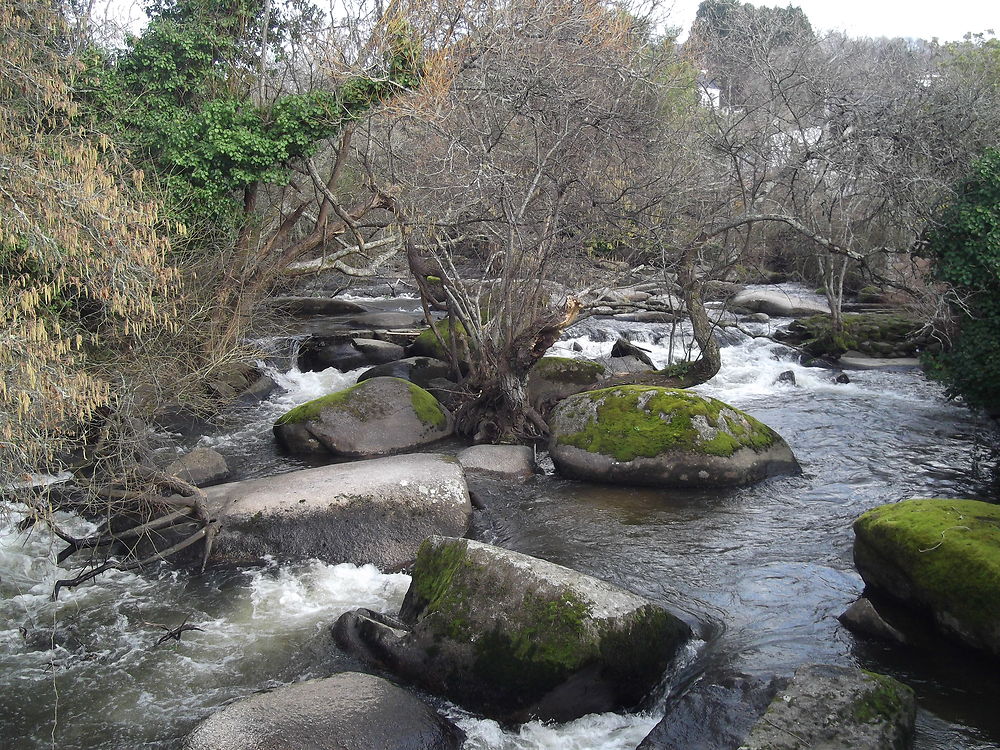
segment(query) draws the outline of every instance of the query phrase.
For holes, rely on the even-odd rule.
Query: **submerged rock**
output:
[[[970,646],[1000,657],[1000,506],[975,500],[915,499],[878,507],[862,515],[855,523],[854,561],[867,585],[916,610],[928,613],[940,631]]]
[[[339,464],[266,478],[225,484],[206,489],[206,502],[220,527],[213,546],[213,561],[238,564],[253,563],[267,555],[282,560],[316,558],[329,562],[371,563],[383,570],[393,569],[413,560],[422,541],[431,534],[463,535],[471,520],[471,505],[463,471],[451,457],[431,454],[418,454]]]
[[[827,665],[806,665],[798,669],[789,685],[778,693],[759,722],[755,725],[740,748],[747,750],[802,750],[806,748],[823,748],[853,750],[903,750],[911,746],[915,717],[915,697],[912,689],[889,677],[852,668]]]
[[[439,440],[451,434],[453,426],[452,416],[431,394],[413,383],[396,378],[379,377],[367,380],[341,391],[313,400],[294,408],[278,419],[273,428],[275,436],[286,449],[294,453],[328,453],[351,457],[366,457],[405,451]]]
[[[564,722],[586,714],[635,706],[659,681],[677,651],[692,633],[687,625],[655,604],[605,582],[546,561],[489,545],[463,539],[432,537],[421,546],[398,623],[363,609],[343,615],[334,628],[339,645],[373,660],[400,675],[469,708],[502,721],[523,721],[533,717]]]
[[[683,390],[649,386],[621,386],[573,395],[557,405],[550,420],[551,436],[548,450],[559,472],[567,477],[592,481],[655,486],[702,487],[742,485],[776,474],[795,472],[799,467],[789,447],[779,435],[756,419],[720,401]]]
[[[183,750],[373,750],[459,750],[464,742],[464,733],[422,701],[392,683],[372,675],[347,672],[330,677],[283,686],[269,692],[252,695],[225,706],[200,723],[184,742]]]
[[[869,636],[901,645],[908,644],[908,639],[904,634],[885,620],[868,598],[862,596],[852,603],[848,609],[838,617],[838,621],[845,627],[855,633]]]
[[[569,396],[594,387],[604,378],[607,371],[603,364],[584,359],[557,357],[541,357],[529,373],[527,380],[527,388],[528,398],[533,407],[541,413],[547,413],[555,403]]]

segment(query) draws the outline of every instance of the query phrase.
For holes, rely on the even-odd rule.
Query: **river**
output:
[[[711,492],[618,488],[569,482],[550,473],[516,489],[483,481],[473,536],[595,575],[666,604],[695,625],[701,638],[663,690],[681,691],[708,669],[725,668],[761,675],[789,672],[805,661],[851,664],[894,675],[916,689],[920,706],[915,747],[919,750],[982,750],[1000,747],[1000,677],[996,669],[944,644],[932,652],[893,648],[857,639],[835,620],[864,587],[851,562],[853,518],[873,506],[910,497],[990,497],[988,426],[942,396],[942,388],[917,372],[856,371],[848,384],[836,384],[833,371],[800,366],[795,353],[763,337],[727,336],[721,374],[696,390],[742,408],[780,432],[802,462],[802,475],[776,478],[751,487]],[[358,607],[393,612],[403,599],[410,578],[365,567],[314,562],[194,575],[165,568],[149,574],[115,573],[49,600],[53,582],[70,571],[53,564],[55,544],[44,532],[17,532],[18,510],[10,507],[0,516],[0,748],[174,749],[194,724],[224,702],[275,685],[363,666],[334,649],[327,628],[342,612]],[[467,750],[632,750],[662,716],[662,695],[640,713],[592,715],[561,726],[532,723],[513,731],[437,702],[468,733]],[[275,451],[269,428],[275,417],[294,404],[352,383],[360,372],[300,373],[294,370],[274,373],[283,390],[260,405],[235,412],[225,426],[197,439],[226,455],[242,479],[301,467]],[[576,356],[607,354],[616,333],[625,332],[662,362],[666,356],[661,326],[592,319],[572,329],[552,353]],[[201,629],[155,647],[162,633],[185,620]],[[63,521],[82,533],[88,522],[66,516]],[[786,369],[795,373],[795,384],[774,382]]]

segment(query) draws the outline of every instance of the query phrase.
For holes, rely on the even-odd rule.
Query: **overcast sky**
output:
[[[804,10],[816,30],[842,30],[853,36],[936,38],[942,41],[960,40],[967,32],[982,32],[992,29],[1000,35],[1000,0],[799,0],[794,3]],[[685,32],[691,28],[700,0],[661,0],[668,6],[673,6],[668,18],[668,25],[681,28]],[[98,5],[109,4],[112,15],[121,20],[130,20],[133,29],[142,24],[141,0],[99,0]],[[764,0],[754,5],[787,6],[789,2],[770,2]],[[331,0],[319,0],[317,4],[325,8]]]
[[[983,32],[991,28],[1000,34],[1000,0],[799,0],[790,4],[801,7],[816,30],[833,30],[846,31],[850,36],[937,38],[942,41],[960,40],[967,32]],[[673,0],[673,8],[668,20],[669,25],[689,30],[700,0]],[[787,6],[789,2],[756,2],[750,0],[755,6]]]

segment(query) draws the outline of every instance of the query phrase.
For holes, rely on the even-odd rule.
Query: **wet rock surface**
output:
[[[208,490],[206,503],[219,520],[219,531],[213,547],[213,561],[239,564],[254,562],[268,555],[280,560],[317,558],[329,562],[372,563],[384,570],[398,568],[414,558],[422,541],[431,534],[465,534],[471,517],[471,506],[462,468],[452,458],[433,454],[415,454],[387,459],[360,461],[295,472],[270,478],[219,485]]]
[[[423,544],[413,570],[413,580],[397,621],[362,609],[340,617],[333,631],[339,645],[464,706],[503,721],[524,721],[532,717],[563,722],[583,715],[634,706],[658,683],[675,654],[692,633],[687,625],[653,603],[602,581],[540,559],[470,540],[434,537]]]
[[[243,699],[224,707],[198,725],[183,743],[184,750],[456,750],[462,747],[464,734],[425,703],[398,686],[373,675],[349,672],[285,686]]]

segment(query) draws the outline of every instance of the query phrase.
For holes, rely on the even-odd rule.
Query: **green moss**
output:
[[[415,607],[426,615],[440,614],[444,623],[442,634],[455,639],[465,640],[468,636],[468,620],[462,615],[466,605],[462,592],[462,587],[454,584],[455,577],[462,569],[473,566],[467,555],[467,543],[463,540],[455,540],[435,545],[426,539],[420,546],[412,572],[411,594],[416,598]]]
[[[412,406],[417,417],[424,424],[430,425],[440,429],[446,426],[447,418],[440,404],[434,396],[424,389],[413,383],[408,383]]]
[[[329,408],[336,408],[348,404],[354,391],[365,384],[360,383],[346,389],[307,402],[295,407],[277,419],[275,425],[298,423],[317,419],[323,410]]]
[[[835,334],[832,330],[832,318],[828,315],[816,315],[795,322],[801,333],[803,347],[810,353],[817,356],[831,355],[838,357],[846,351],[859,349],[864,342],[888,343],[894,345],[913,343],[914,333],[921,328],[920,324],[907,316],[896,313],[859,313],[843,315],[843,330]]]
[[[461,357],[468,347],[466,329],[460,321],[453,324],[450,318],[445,318],[434,323],[432,327],[421,332],[414,341],[412,349],[428,356],[447,361],[448,357],[447,349],[450,345],[451,337],[455,336],[458,352]],[[435,336],[435,329],[446,345],[443,349]]]
[[[578,359],[559,357],[543,357],[535,365],[532,372],[546,380],[579,384],[595,383],[605,375],[605,367],[599,363]]]
[[[635,685],[636,693],[625,697],[625,703],[636,703],[642,699],[647,686],[657,683],[682,643],[691,637],[691,630],[685,623],[656,605],[650,604],[635,611],[627,624],[614,630],[608,629],[601,633],[600,646],[600,658],[605,671],[618,677],[622,685]],[[644,644],[643,648],[636,649],[634,644]]]
[[[716,399],[702,397],[684,390],[647,386],[622,386],[584,393],[567,400],[559,408],[560,412],[587,420],[578,432],[558,437],[558,442],[592,452],[611,456],[620,461],[628,461],[640,457],[653,457],[668,451],[687,451],[718,456],[730,456],[742,447],[759,451],[770,447],[779,438],[772,430],[755,419]],[[715,432],[711,437],[703,438],[694,420],[699,417]],[[596,406],[594,418],[587,400]],[[733,423],[741,424],[741,431],[733,430]]]
[[[973,500],[917,499],[878,507],[862,515],[854,524],[860,547],[875,551],[881,561],[888,561],[911,580],[917,596],[923,603],[938,611],[945,610],[966,625],[989,631],[1000,626],[1000,506]]]
[[[905,709],[908,704],[906,697],[913,692],[911,688],[890,677],[872,672],[865,671],[865,675],[871,680],[871,687],[852,707],[853,718],[863,723],[878,722],[895,723],[897,718]]]
[[[433,275],[429,275],[424,278],[429,282],[432,283],[441,283],[441,278],[438,276]]]

